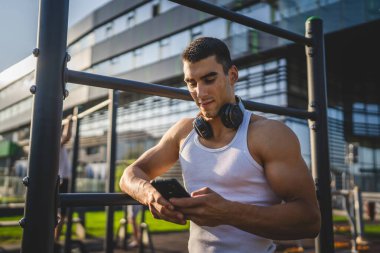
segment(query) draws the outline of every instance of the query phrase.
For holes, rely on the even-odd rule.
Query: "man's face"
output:
[[[217,62],[215,56],[211,56],[194,63],[184,61],[183,72],[184,70],[184,80],[192,97],[196,103],[204,117],[209,118],[216,118],[220,109],[225,103],[235,103],[234,92],[234,85],[237,80],[238,74],[236,67],[232,66],[226,75],[223,70],[223,66]]]

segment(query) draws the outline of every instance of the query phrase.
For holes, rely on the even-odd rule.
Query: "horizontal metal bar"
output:
[[[155,84],[151,84],[106,76],[83,72],[74,71],[70,70],[66,70],[66,74],[69,82],[74,83],[98,87],[114,89],[130,92],[134,92],[146,94],[166,97],[191,101],[193,100],[188,91],[183,89]],[[310,119],[314,120],[316,116],[314,112],[292,108],[278,106],[255,102],[249,101],[242,101],[248,110],[254,110],[269,113],[294,117],[304,119]]]
[[[19,208],[24,208],[25,204],[26,203],[8,203],[6,204],[0,204],[0,209],[4,208],[6,209],[10,208],[8,209]]]
[[[20,226],[20,225],[19,221],[0,221],[0,227],[9,227]]]
[[[380,193],[378,192],[362,192],[362,196],[363,200],[369,201],[380,202]]]
[[[134,92],[152,95],[154,95],[185,100],[192,101],[192,98],[187,90],[166,86],[154,84],[149,84],[141,82],[129,80],[106,76],[70,70],[66,70],[67,80],[72,83],[83,84],[91,86],[112,89],[120,90],[128,92]]]
[[[74,207],[101,206],[109,206],[132,205],[141,204],[126,194],[120,193],[63,193],[59,195],[60,202],[59,205],[62,206]]]
[[[110,100],[108,99],[104,101],[84,111],[78,114],[77,118],[81,119],[86,116],[98,110],[102,109],[102,108],[107,106],[110,102]]]
[[[312,45],[312,40],[296,33],[291,32],[263,22],[257,20],[235,12],[222,7],[211,4],[203,1],[193,0],[170,0],[170,1],[204,12],[244,25],[273,35],[284,38],[297,43],[310,46]]]
[[[259,111],[261,112],[287,116],[303,119],[308,119],[315,120],[316,118],[316,113],[314,112],[310,112],[306,110],[297,109],[293,108],[278,106],[261,103],[250,101],[243,101],[243,103],[246,109],[251,110]]]
[[[109,99],[106,100],[90,108],[83,112],[78,114],[77,116],[73,116],[73,118],[71,119],[76,120],[77,118],[81,119],[86,116],[108,105],[110,101]],[[68,123],[68,119],[63,119],[61,124],[64,125]]]
[[[348,190],[342,189],[340,190],[335,190],[331,191],[332,196],[333,195],[338,195],[339,197],[339,195],[343,196],[347,196],[351,194],[352,190]]]

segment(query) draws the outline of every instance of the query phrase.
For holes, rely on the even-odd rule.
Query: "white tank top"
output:
[[[232,141],[227,145],[223,147],[215,149],[208,148],[204,146],[199,142],[199,138],[194,129],[189,134],[185,140],[180,150],[179,157],[181,165],[185,187],[190,193],[204,187],[209,187],[226,199],[243,203],[264,206],[276,204],[281,202],[280,198],[276,196],[269,186],[265,177],[262,166],[255,161],[248,150],[247,139],[247,133],[251,115],[250,111],[244,111],[244,119]],[[275,252],[275,246],[272,240],[257,236],[228,225],[223,225],[214,227],[200,226],[190,221],[189,252],[193,253],[206,252],[247,252],[270,253]]]

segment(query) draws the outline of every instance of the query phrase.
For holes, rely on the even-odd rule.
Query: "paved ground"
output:
[[[187,253],[187,248],[188,232],[177,232],[175,233],[167,233],[153,234],[151,236],[154,248],[156,253]],[[97,253],[104,252],[103,245],[103,240],[99,239],[89,239],[84,242],[85,250],[89,253]],[[341,242],[344,247],[335,250],[336,253],[346,253],[351,252],[349,244],[350,238],[346,236],[339,235],[334,237],[336,242]],[[297,241],[280,241],[278,245],[276,253],[285,252],[293,252],[288,250],[297,246]],[[365,253],[380,253],[380,238],[371,238],[368,251],[359,251]],[[315,252],[314,247],[314,240],[303,240],[301,242],[304,247],[304,253],[310,253]],[[11,253],[20,252],[20,248],[19,245],[11,245],[0,248],[0,253]],[[120,246],[115,248],[114,253],[123,253],[127,252],[134,253],[139,253],[139,248],[124,250]],[[72,253],[79,253],[83,252],[78,245],[74,245]],[[146,239],[144,250],[145,253],[152,252]]]

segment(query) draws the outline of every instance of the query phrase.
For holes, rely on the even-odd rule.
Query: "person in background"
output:
[[[65,118],[65,123],[63,126],[61,137],[61,143],[59,161],[59,170],[58,174],[60,178],[60,182],[59,191],[61,193],[67,193],[69,189],[69,184],[71,176],[71,167],[70,162],[65,144],[71,139],[72,131],[72,114]],[[60,218],[58,223],[55,229],[55,240],[58,241],[61,233],[62,227],[65,221],[66,215],[66,208],[62,207],[64,208],[60,208]]]

